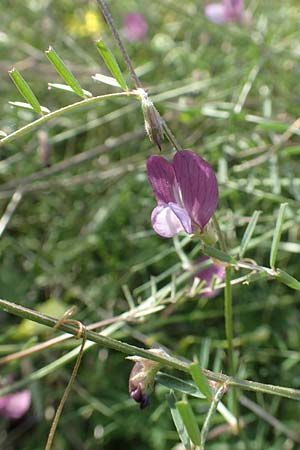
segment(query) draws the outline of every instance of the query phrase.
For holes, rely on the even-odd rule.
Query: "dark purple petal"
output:
[[[225,6],[227,10],[242,11],[244,6],[244,1],[242,0],[223,0],[223,5]]]
[[[170,203],[172,204],[172,208],[168,205],[160,205],[155,208],[152,213],[151,218],[152,227],[156,233],[163,237],[169,238],[174,236],[178,233],[182,231],[186,231],[185,227],[191,230],[191,221],[189,216],[185,210],[174,203]],[[173,209],[176,209],[176,215],[173,210]]]
[[[30,406],[31,402],[31,391],[27,389],[15,393],[9,394],[0,398],[0,415],[9,419],[15,420],[20,418],[26,413]]]
[[[228,20],[235,21],[239,21],[243,19],[244,13],[244,1],[242,0],[223,0],[224,10],[225,8],[225,14]]]
[[[188,214],[191,218],[202,230],[209,221],[214,213],[216,209],[218,201],[218,183],[214,172],[211,166],[199,156],[193,152],[188,150],[177,151],[173,160],[173,165],[181,193],[184,206]]]
[[[211,287],[213,278],[215,276],[218,280],[223,281],[223,280],[225,276],[225,268],[222,266],[214,264],[211,265],[201,270],[200,271],[195,277],[200,279],[200,281],[204,281],[206,282],[206,286],[204,287]],[[202,294],[203,297],[210,298],[216,296],[219,291],[218,289],[211,289],[211,290]],[[199,263],[203,263],[210,260],[210,258],[206,256],[204,256],[197,262]]]
[[[212,22],[218,24],[222,24],[228,21],[229,20],[226,14],[226,9],[224,5],[225,4],[217,3],[213,3],[205,6],[204,13],[205,11],[205,16]]]
[[[147,394],[143,394],[142,398],[140,402],[140,409],[142,410],[146,408],[150,403],[150,399],[148,395]]]
[[[137,402],[141,402],[143,397],[141,385],[139,384],[137,388],[134,390],[130,392],[130,394],[131,398],[135,400]]]
[[[162,157],[158,156],[151,156],[147,161],[147,170],[148,178],[152,188],[153,192],[158,203],[164,203],[175,202],[174,193],[174,187],[176,183],[174,170],[171,164]]]

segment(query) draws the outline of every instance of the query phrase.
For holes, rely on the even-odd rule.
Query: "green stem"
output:
[[[231,267],[227,266],[225,270],[225,287],[224,294],[225,306],[225,327],[226,335],[228,350],[228,359],[229,373],[232,377],[235,372],[233,354],[233,330],[232,307],[232,297],[231,274]],[[237,394],[236,390],[234,390],[231,397],[233,410],[235,416],[237,420],[237,429],[239,429],[239,408]]]
[[[233,346],[233,324],[232,301],[232,294],[231,275],[232,267],[228,265],[225,270],[225,284],[224,295],[225,329],[228,351],[228,359],[229,373],[232,377],[234,374]],[[227,253],[227,247],[226,242],[218,221],[215,214],[212,219],[218,236],[221,250],[225,253]],[[237,420],[237,428],[239,428],[239,407],[238,403],[237,394],[234,390],[231,398],[232,402],[233,410]]]
[[[120,35],[114,23],[114,21],[110,13],[104,0],[97,0],[97,2],[105,19],[118,46],[121,52],[124,61],[127,67],[129,73],[132,79],[134,85],[136,89],[143,89],[142,83],[140,81],[134,69],[133,65],[125,47],[123,43]],[[161,120],[162,126],[164,130],[165,135],[169,141],[177,151],[181,150],[182,148],[176,139],[174,135],[163,118],[159,115]]]
[[[227,266],[225,270],[225,288],[224,292],[225,306],[225,329],[228,348],[229,374],[232,375],[234,374],[233,351],[233,332],[232,309],[232,299],[231,276],[231,267]]]
[[[128,92],[116,93],[93,97],[71,104],[45,115],[10,134],[6,136],[0,140],[0,147],[3,145],[8,143],[19,137],[20,137],[44,124],[45,123],[53,119],[71,111],[75,111],[92,104],[96,103],[110,99],[124,97],[133,97],[138,98],[138,97],[135,91],[130,91]]]
[[[167,355],[162,356],[149,350],[130,345],[121,341],[90,331],[86,331],[87,340],[96,343],[106,348],[109,348],[130,355],[140,356],[160,363],[164,366],[184,372],[189,374],[189,367],[192,361],[183,360]],[[244,380],[228,376],[222,373],[217,373],[203,369],[203,372],[210,380],[222,383],[226,383],[228,386],[275,395],[296,400],[300,400],[300,390],[278,386],[265,384],[248,380]],[[57,324],[58,320],[17,304],[0,299],[0,309],[15,315],[41,324],[52,328]],[[61,323],[58,327],[60,330],[75,336],[78,334],[78,326],[68,323]],[[10,391],[10,386],[0,389],[0,396]],[[71,351],[73,359],[77,356],[79,349],[75,349]],[[15,384],[19,387],[23,386],[22,381]],[[67,361],[70,361],[70,354],[65,355]],[[87,342],[86,348],[91,345],[91,342]]]
[[[201,441],[200,450],[204,450],[205,446],[205,444],[208,434],[211,421],[217,409],[219,403],[223,396],[226,391],[227,387],[225,383],[219,387],[219,388],[216,393],[215,393],[213,398],[209,409],[202,427],[201,434]]]

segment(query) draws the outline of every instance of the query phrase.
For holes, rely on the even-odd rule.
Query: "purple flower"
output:
[[[216,296],[220,290],[216,289],[212,289],[212,285],[213,277],[216,277],[219,281],[223,281],[223,280],[225,276],[225,269],[224,267],[220,265],[213,264],[201,270],[200,271],[196,276],[195,274],[195,278],[199,278],[200,281],[205,281],[206,283],[205,287],[210,289],[210,291],[205,292],[201,295],[206,298],[212,298]],[[197,262],[199,263],[203,263],[210,260],[210,258],[206,256],[204,256]]]
[[[148,30],[148,25],[143,15],[137,12],[132,12],[134,13],[130,13],[124,17],[123,23],[124,27],[124,34],[127,39],[132,42],[138,41],[143,39],[146,35]]]
[[[209,164],[199,156],[191,151],[187,150],[181,150],[176,153],[171,164],[161,156],[151,156],[147,162],[147,171],[149,181],[158,204],[152,213],[151,218],[152,226],[156,233],[163,237],[172,237],[178,233],[184,231],[189,234],[197,232],[203,232],[204,228],[211,218],[216,209],[218,201],[218,186],[216,177],[213,170]]]
[[[129,378],[129,394],[131,398],[140,404],[140,409],[146,408],[150,403],[149,394],[153,391],[155,376],[162,366],[161,363],[137,356],[131,356],[126,358],[135,362],[134,366],[132,368]],[[153,348],[149,350],[157,355],[166,356],[166,352],[160,348]]]
[[[244,5],[244,0],[223,0],[222,3],[214,3],[210,4],[205,7],[205,14],[208,19],[212,22],[218,24],[222,24],[228,22],[243,22],[245,18]]]
[[[136,362],[133,367],[130,374],[129,381],[129,391],[130,397],[138,403],[140,403],[140,409],[144,409],[148,406],[150,402],[148,394],[145,392],[145,381],[147,378],[147,374],[145,373],[144,366],[142,362]]]
[[[26,390],[22,390],[15,393],[10,394],[0,397],[0,415],[8,419],[16,420],[22,417],[26,413],[30,406],[31,402],[31,391],[27,389]]]

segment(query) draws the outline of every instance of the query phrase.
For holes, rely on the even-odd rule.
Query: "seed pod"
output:
[[[139,93],[141,100],[142,109],[143,113],[146,132],[151,142],[157,145],[160,151],[161,149],[161,143],[164,138],[164,133],[162,124],[162,120],[160,115],[145,91],[140,89]]]

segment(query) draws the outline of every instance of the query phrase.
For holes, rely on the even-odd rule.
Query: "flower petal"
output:
[[[212,22],[218,24],[222,24],[228,21],[228,18],[226,14],[226,6],[220,3],[213,3],[206,6],[205,7],[205,16]]]
[[[26,389],[25,390],[19,391],[15,393],[6,395],[0,399],[0,415],[9,419],[15,420],[20,418],[26,413],[30,406],[31,402],[31,391]]]
[[[171,208],[169,205],[160,205],[155,208],[152,213],[151,218],[152,226],[156,233],[163,237],[169,238],[174,236],[178,233],[182,231],[186,231],[185,227],[189,228],[188,221],[190,220],[188,215],[185,210],[173,203]],[[173,210],[176,210],[176,215]],[[183,223],[185,224],[183,227]],[[191,223],[190,228],[191,230]]]
[[[149,181],[152,187],[153,192],[158,203],[164,203],[175,202],[174,194],[173,189],[175,182],[175,175],[174,170],[171,164],[166,160],[162,157],[158,156],[151,156],[147,161],[147,172]]]
[[[223,4],[225,9],[225,16],[230,20],[241,20],[243,16],[244,12],[244,1],[242,0],[223,0]]]
[[[170,202],[168,205],[173,212],[179,220],[181,222],[182,226],[186,232],[186,233],[191,234],[192,234],[192,226],[191,219],[184,208],[175,203]]]
[[[223,280],[225,276],[225,268],[222,266],[214,264],[211,265],[201,270],[200,271],[195,277],[199,278],[201,281],[205,281],[206,282],[206,286],[207,288],[211,288],[213,277],[215,276],[218,280],[223,281]],[[212,290],[206,292],[201,295],[206,298],[211,298],[215,297],[218,293],[220,289],[210,289]],[[198,263],[203,263],[210,260],[210,258],[206,256],[203,256],[203,257],[199,259]]]
[[[176,153],[173,161],[173,165],[178,183],[181,191],[184,206],[188,214],[191,218],[202,230],[209,221],[216,209],[218,201],[218,183],[214,172],[211,166],[199,156],[193,152],[188,150],[181,150]]]
[[[147,33],[148,29],[148,25],[143,15],[137,12],[132,12],[125,16],[124,21],[123,19],[124,25],[124,34],[127,39],[132,42],[138,41],[144,38]]]

